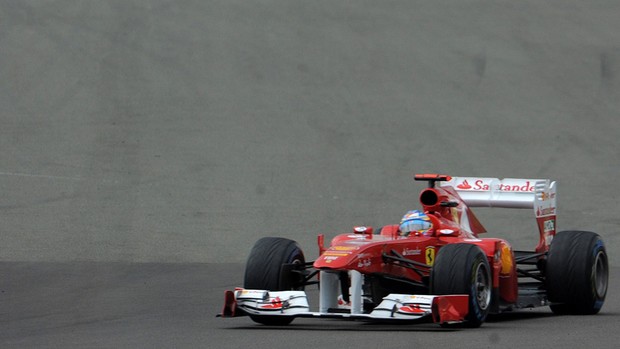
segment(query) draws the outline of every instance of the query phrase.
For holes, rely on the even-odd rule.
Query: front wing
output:
[[[225,292],[225,303],[222,313],[217,316],[232,317],[248,315],[283,317],[335,318],[382,321],[387,320],[418,320],[431,318],[434,323],[456,323],[463,322],[468,311],[468,295],[428,295],[390,294],[383,298],[382,302],[369,313],[356,312],[349,307],[341,307],[318,312],[311,312],[306,293],[302,291],[275,291],[240,289]]]

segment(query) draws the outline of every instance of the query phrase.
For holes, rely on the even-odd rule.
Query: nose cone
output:
[[[322,269],[326,268],[331,269],[344,269],[356,259],[362,246],[344,244],[340,245],[332,246],[323,253],[314,263],[314,267],[318,269]]]
[[[381,235],[363,235],[345,234],[337,236],[332,242],[332,244],[314,263],[314,267],[318,269],[348,269],[365,270],[376,265],[375,259],[381,259],[382,247],[388,241],[393,241],[393,238]]]

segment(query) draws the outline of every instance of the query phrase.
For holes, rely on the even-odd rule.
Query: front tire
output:
[[[491,270],[485,254],[478,246],[470,244],[450,244],[441,248],[438,253],[431,274],[430,284],[431,294],[441,295],[454,294],[467,294],[469,299],[469,311],[462,325],[468,327],[479,327],[485,321],[490,309],[492,293],[492,285]]]
[[[256,289],[272,291],[297,290],[303,290],[303,278],[300,273],[293,271],[290,265],[298,266],[297,271],[302,270],[305,263],[305,258],[303,252],[299,246],[295,241],[289,239],[276,237],[265,237],[258,240],[253,247],[247,259],[244,280],[244,288],[249,289]],[[250,315],[250,318],[255,322],[267,325],[288,325],[293,319],[292,317],[278,316],[268,316]]]
[[[608,275],[609,271],[607,254],[603,241],[597,233],[583,231],[565,231],[557,234],[554,238],[549,249],[546,268],[546,284],[549,301],[553,303],[550,307],[553,312],[557,314],[590,315],[598,313],[602,307],[606,296],[608,285]]]

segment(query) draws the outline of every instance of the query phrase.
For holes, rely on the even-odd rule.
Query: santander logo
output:
[[[490,190],[506,192],[534,192],[535,190],[534,182],[529,180],[523,181],[513,181],[505,183],[501,181],[486,181],[482,179],[476,179],[471,181],[474,182],[470,184],[468,180],[464,179],[462,182],[456,185],[456,188],[460,190],[477,191],[490,191]]]
[[[277,298],[272,299],[270,303],[260,305],[259,308],[264,309],[282,309],[283,307],[283,303],[279,297],[275,297]]]
[[[468,182],[467,180],[464,180],[462,183],[457,185],[457,188],[463,190],[467,190],[472,189],[472,187]]]
[[[398,309],[401,312],[415,314],[422,314],[426,313],[426,311],[422,309],[417,305],[405,305],[407,306],[403,306]]]

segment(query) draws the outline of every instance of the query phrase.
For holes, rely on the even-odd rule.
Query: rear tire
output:
[[[546,284],[549,302],[556,303],[549,306],[555,314],[591,315],[598,313],[602,307],[606,296],[608,285],[608,260],[604,243],[598,234],[585,231],[565,231],[557,234],[554,238],[549,249],[546,268]]]
[[[298,270],[302,270],[305,263],[305,258],[303,252],[299,246],[295,241],[284,238],[272,237],[265,237],[258,240],[253,247],[247,259],[244,280],[244,288],[249,289],[255,289],[273,291],[296,290],[303,290],[303,279],[300,273],[292,272],[290,267],[283,266],[294,264],[299,266]],[[293,319],[292,317],[276,316],[266,316],[250,315],[250,318],[255,322],[267,325],[288,325]]]
[[[431,294],[439,295],[456,294],[467,294],[469,298],[469,311],[463,323],[457,326],[478,327],[485,321],[491,307],[492,287],[491,269],[485,254],[478,246],[470,244],[450,244],[439,249],[431,274],[430,284]],[[441,324],[445,327],[452,325]]]

